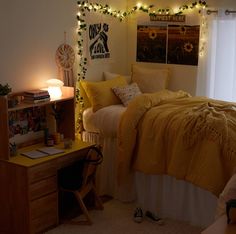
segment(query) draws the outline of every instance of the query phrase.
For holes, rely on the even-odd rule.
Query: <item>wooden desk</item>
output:
[[[226,215],[225,215],[221,217],[215,222],[205,230],[201,233],[204,234],[236,234],[236,224],[227,224],[227,219]]]
[[[42,147],[42,145],[36,145],[19,150],[18,155],[7,160],[0,160],[0,233],[8,234],[20,233],[18,234],[39,233],[51,227],[58,225],[58,198],[57,175],[57,171],[61,168],[71,164],[85,156],[89,148],[93,144],[86,143],[79,141],[74,141],[71,149],[66,149],[64,153],[37,159],[31,159],[24,156],[20,155],[22,151],[27,151]],[[63,148],[63,146],[59,144],[58,148]]]

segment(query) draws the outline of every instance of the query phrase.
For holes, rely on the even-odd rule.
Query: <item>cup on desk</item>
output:
[[[72,146],[72,139],[68,138],[65,138],[64,141],[64,148],[66,149],[70,149]]]
[[[17,146],[14,142],[13,144],[11,143],[10,143],[10,156],[16,156],[17,154]]]

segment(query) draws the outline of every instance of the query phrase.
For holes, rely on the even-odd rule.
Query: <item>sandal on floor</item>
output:
[[[164,224],[164,220],[156,216],[156,215],[149,211],[146,211],[145,216],[146,214],[146,218],[147,216],[151,221],[155,221],[158,225],[163,225]]]
[[[143,214],[142,209],[138,207],[138,208],[135,209],[134,213],[134,217],[133,218],[135,222],[140,223],[142,222],[143,218]]]

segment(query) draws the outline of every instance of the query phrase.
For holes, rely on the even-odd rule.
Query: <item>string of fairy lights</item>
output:
[[[85,20],[86,12],[95,12],[115,18],[122,22],[128,17],[138,12],[142,12],[148,14],[149,16],[164,15],[180,15],[188,12],[193,10],[197,10],[202,13],[208,7],[206,1],[199,0],[188,4],[184,4],[177,8],[156,8],[153,4],[149,5],[140,3],[138,3],[133,7],[129,10],[125,11],[115,9],[107,4],[94,3],[86,1],[77,1],[78,9],[77,17],[78,25],[77,31],[78,35],[78,50],[79,68],[77,80],[78,81],[85,79],[86,74],[87,70],[87,59],[84,55],[83,51],[84,39],[84,33],[87,29],[87,25]],[[199,46],[199,56],[203,56],[206,43],[207,22],[205,14],[201,14],[201,28]],[[80,108],[80,112],[78,118],[78,122],[81,123],[82,121],[82,112],[84,107],[84,103],[83,99],[80,95],[80,90],[79,85],[76,90],[76,97],[79,102]]]

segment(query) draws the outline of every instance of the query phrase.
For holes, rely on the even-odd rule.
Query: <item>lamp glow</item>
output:
[[[61,87],[65,84],[60,80],[58,79],[50,79],[46,81],[48,87],[48,91],[51,98],[60,98],[62,95]]]

